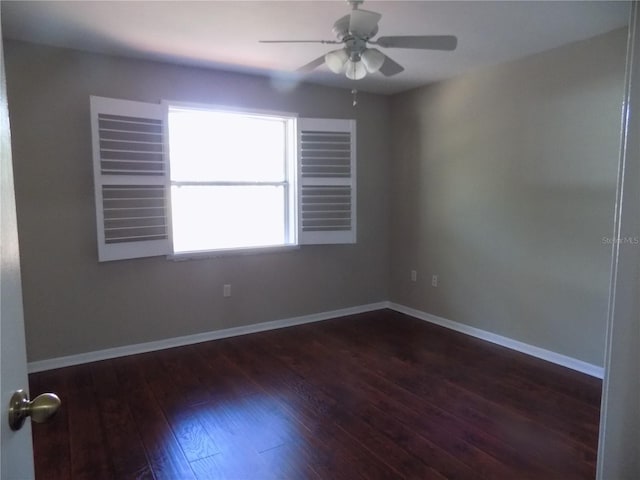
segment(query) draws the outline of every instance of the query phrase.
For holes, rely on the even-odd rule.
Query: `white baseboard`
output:
[[[398,312],[456,331],[523,353],[575,370],[600,379],[604,378],[604,368],[564,355],[502,336],[483,330],[450,320],[433,315],[425,312],[392,302],[388,302],[387,307]]]
[[[28,363],[28,372],[32,373],[108,359],[198,343],[218,339],[277,329],[297,325],[321,321],[339,317],[383,309],[388,307],[388,302],[375,303],[296,317],[225,329],[137,344],[60,357]]]
[[[125,346],[32,362],[28,363],[28,372],[32,373],[119,357],[208,341],[326,320],[339,317],[388,308],[413,317],[493,343],[602,379],[604,375],[604,368],[554,352],[460,323],[446,319],[396,303],[386,301],[336,310],[231,328]]]

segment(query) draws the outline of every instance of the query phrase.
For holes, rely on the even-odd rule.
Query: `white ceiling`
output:
[[[292,71],[336,47],[322,44],[259,44],[257,40],[284,39],[333,40],[331,28],[335,20],[349,12],[349,5],[343,0],[325,1],[234,1],[1,1],[3,37],[76,49],[236,71],[288,77]],[[459,38],[458,48],[451,53],[387,48],[384,52],[407,69],[395,77],[387,78],[378,73],[357,82],[332,73],[323,65],[305,79],[312,82],[379,93],[394,93],[457,75],[475,68],[501,63],[609,31],[627,24],[628,2],[598,1],[497,1],[380,1],[368,0],[362,8],[382,13],[379,35],[453,34]]]

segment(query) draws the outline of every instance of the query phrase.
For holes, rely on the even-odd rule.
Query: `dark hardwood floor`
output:
[[[588,376],[396,313],[388,310],[44,372],[30,375],[31,396],[46,391],[58,392],[64,406],[51,423],[32,426],[38,480],[74,479],[249,479],[478,479],[593,479],[595,475],[601,381]]]

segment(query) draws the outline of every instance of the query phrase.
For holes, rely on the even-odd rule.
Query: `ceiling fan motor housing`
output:
[[[348,36],[344,42],[345,46],[345,50],[349,53],[349,55],[354,61],[360,58],[360,56],[366,49],[366,40],[352,36]]]
[[[332,32],[339,42],[343,42],[350,36],[355,36],[349,31],[350,19],[350,15],[346,15],[337,20],[334,24],[332,28]],[[376,25],[374,29],[366,36],[361,37],[364,41],[368,40],[374,36],[378,33],[378,26]]]

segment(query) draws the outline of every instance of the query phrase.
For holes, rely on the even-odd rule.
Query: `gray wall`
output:
[[[32,361],[314,313],[386,300],[388,275],[388,149],[387,126],[389,117],[387,97],[360,94],[358,109],[353,110],[349,91],[308,85],[302,85],[289,92],[275,88],[267,78],[138,61],[7,41],[5,47],[23,282],[28,358]],[[306,246],[292,252],[174,262],[161,257],[102,263],[97,263],[89,114],[89,95],[155,102],[165,99],[297,112],[302,116],[358,119],[358,244],[343,246]],[[222,298],[222,284],[232,283],[233,297]]]
[[[603,361],[611,250],[606,240],[612,234],[625,56],[625,29],[406,93],[391,99],[392,153],[390,296],[392,301],[601,366]],[[431,287],[431,274],[439,274],[440,287]],[[418,282],[410,282],[410,269],[418,269]]]

